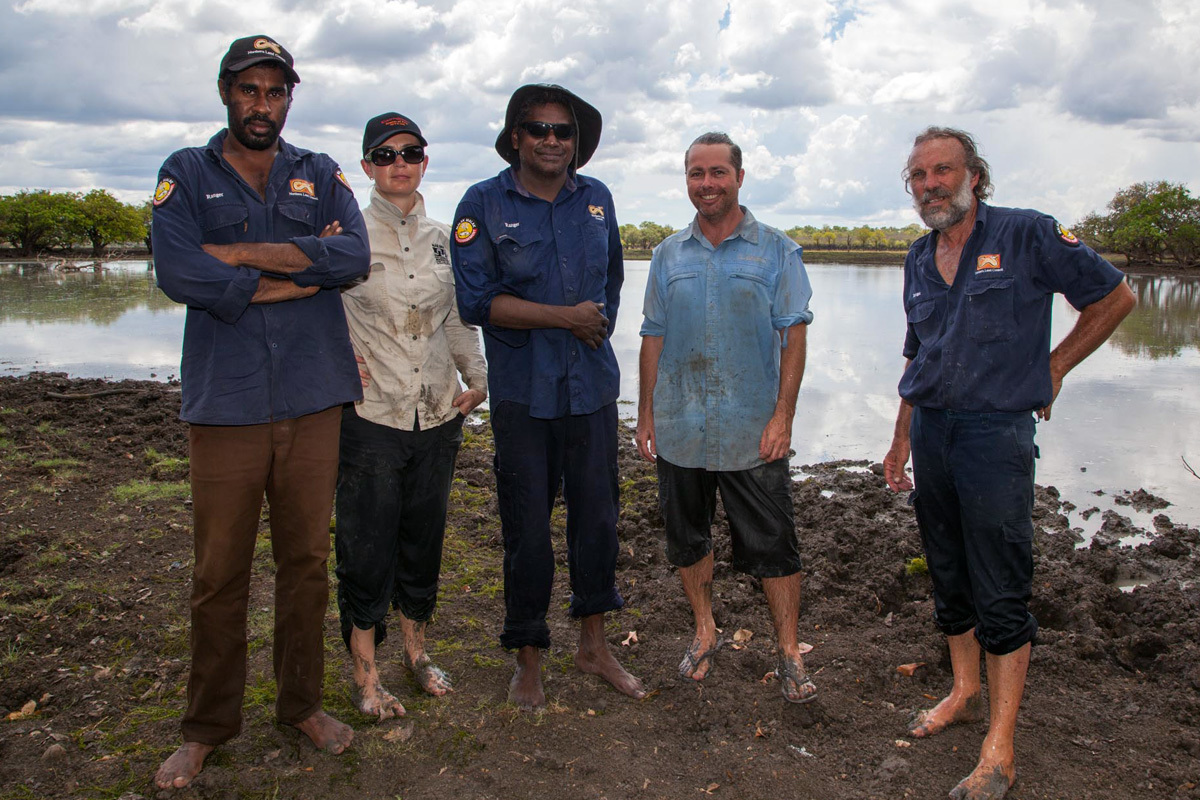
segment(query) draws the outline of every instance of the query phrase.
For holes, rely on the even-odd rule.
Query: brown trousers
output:
[[[337,473],[341,407],[289,420],[249,426],[190,426],[190,464],[194,519],[195,563],[191,610],[191,672],[188,684],[188,706],[181,724],[184,740],[216,746],[239,733],[247,667],[246,631],[251,569],[264,493],[268,503],[273,560],[276,565],[273,650],[277,720],[285,725],[299,723],[322,708],[324,621],[328,597],[327,560],[330,549],[330,518]]]

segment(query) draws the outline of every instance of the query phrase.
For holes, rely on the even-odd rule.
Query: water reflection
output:
[[[1051,422],[1038,425],[1037,440],[1043,454],[1037,465],[1038,483],[1055,485],[1083,511],[1093,506],[1109,509],[1115,492],[1144,488],[1175,503],[1165,511],[1175,521],[1200,526],[1200,484],[1182,467],[1181,458],[1200,466],[1200,316],[1200,278],[1138,277],[1129,279],[1140,303],[1113,338],[1069,375]],[[101,271],[70,272],[0,264],[0,369],[5,375],[52,369],[80,377],[165,378],[178,373],[184,310],[157,290],[150,262],[107,263]],[[794,466],[842,459],[879,461],[886,451],[895,418],[905,322],[900,299],[902,272],[897,268],[814,265],[809,268],[814,290],[815,321],[808,333],[808,363],[793,430]],[[622,414],[635,414],[641,308],[649,263],[626,262],[626,282],[612,342],[622,369]],[[1052,339],[1058,342],[1079,317],[1060,296],[1055,300]],[[1128,507],[1114,507],[1119,514],[1130,515]]]
[[[1128,281],[1138,300],[1138,305],[1125,320],[1113,336],[1112,342],[1124,352],[1131,355],[1156,359],[1178,356],[1186,348],[1200,349],[1200,283],[1195,278],[1140,276],[1131,276]]]

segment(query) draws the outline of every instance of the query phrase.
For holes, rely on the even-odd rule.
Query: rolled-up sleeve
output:
[[[159,182],[170,181],[172,189],[153,211],[151,234],[157,284],[164,293],[176,302],[204,310],[220,321],[231,324],[237,322],[249,305],[258,287],[260,272],[255,269],[230,265],[206,253],[202,246],[202,233],[197,218],[192,186],[185,169],[170,158],[159,172]]]
[[[783,254],[781,272],[772,303],[772,326],[777,330],[783,330],[798,324],[811,324],[814,316],[809,307],[812,291],[808,276],[802,261],[801,250],[797,248]]]

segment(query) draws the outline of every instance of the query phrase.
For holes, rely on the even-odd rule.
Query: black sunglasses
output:
[[[380,147],[370,152],[367,159],[376,166],[387,166],[393,164],[398,156],[407,164],[421,164],[425,157],[424,147],[420,145],[409,145],[398,151],[390,147]]]
[[[556,138],[560,140],[570,140],[576,135],[576,127],[570,123],[552,123],[537,121],[528,121],[520,124],[521,128],[530,135],[539,139],[545,139],[552,130]]]

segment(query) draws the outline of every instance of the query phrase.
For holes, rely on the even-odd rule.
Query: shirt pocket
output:
[[[967,286],[965,291],[967,303],[968,325],[969,335],[974,341],[982,343],[1007,341],[1013,338],[1016,329],[1015,314],[1015,291],[1012,278],[995,280],[977,281]]]
[[[774,280],[774,275],[770,269],[755,264],[743,262],[737,262],[730,267],[728,284],[732,294],[738,296],[748,297],[754,301],[766,303],[769,310]]]
[[[921,342],[926,343],[931,341],[936,337],[940,323],[940,315],[935,314],[938,302],[935,298],[915,304],[908,309],[906,313],[907,322]]]
[[[493,243],[496,250],[502,284],[515,287],[527,286],[536,282],[541,276],[545,265],[541,264],[542,238],[536,231],[523,231],[519,229],[506,230],[494,238]]]
[[[607,276],[609,261],[609,233],[605,224],[594,221],[589,221],[581,225],[581,235],[586,265],[589,272],[602,277]]]
[[[248,208],[244,203],[229,203],[202,209],[200,217],[200,223],[203,230],[203,244],[231,244],[240,241],[243,234],[247,232]]]
[[[276,206],[278,213],[276,228],[277,237],[288,239],[295,237],[315,235],[317,231],[316,226],[316,203],[299,200],[278,202]]]

